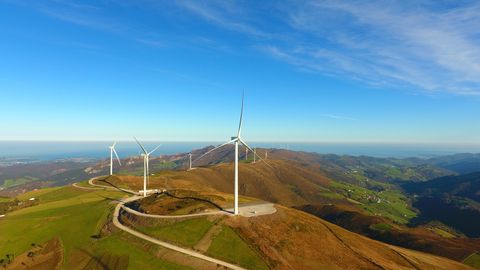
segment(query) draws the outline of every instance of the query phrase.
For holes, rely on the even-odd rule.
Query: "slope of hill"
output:
[[[382,215],[400,223],[406,223],[417,214],[409,206],[409,200],[400,191],[390,184],[377,183],[373,181],[368,182],[370,187],[375,186],[375,190],[351,184],[339,182],[331,179],[324,174],[297,162],[280,160],[269,160],[268,165],[262,162],[254,163],[240,163],[240,177],[239,190],[241,194],[288,206],[298,206],[306,204],[315,204],[330,203],[354,205],[369,212],[373,215]],[[150,178],[150,188],[169,188],[207,187],[224,192],[233,193],[233,165],[224,163],[206,167],[200,167],[190,171],[160,171]],[[139,191],[142,187],[142,177],[133,177],[115,176],[108,180],[113,184],[120,186],[124,184],[130,185]]]
[[[384,242],[411,249],[418,250],[460,261],[466,258],[480,249],[480,239],[473,239],[458,237],[443,229],[436,226],[409,228],[398,224],[394,224],[386,219],[380,217],[368,216],[354,208],[346,206],[334,205],[306,205],[298,208],[349,230],[369,237]]]
[[[263,157],[267,151],[269,159],[294,161],[326,173],[329,177],[348,182],[357,182],[365,179],[369,179],[383,182],[402,181],[424,181],[443,176],[455,174],[453,171],[437,166],[428,160],[417,158],[408,158],[404,159],[392,158],[380,158],[365,156],[358,156],[327,154],[293,151],[282,149],[268,149],[258,148],[256,152]],[[200,159],[197,165],[216,164],[224,162],[233,162],[233,147],[226,146]],[[194,156],[199,156],[203,153],[213,148],[213,146],[195,151]],[[245,156],[245,151],[241,150],[239,155],[242,160]],[[186,160],[179,164],[185,168]]]
[[[471,199],[476,201],[480,203],[480,172],[477,172],[468,174],[456,176],[450,176],[434,179],[430,181],[421,183],[408,183],[403,186],[409,192],[424,196],[436,196],[436,197],[444,195],[453,196],[463,197]],[[477,169],[480,170],[480,167]]]
[[[432,158],[428,160],[431,164],[453,171],[460,174],[466,174],[478,171],[480,170],[480,154],[465,153],[463,154],[458,154],[438,157]]]
[[[413,224],[422,224],[434,220],[438,220],[460,231],[470,237],[480,237],[480,231],[477,229],[480,228],[480,172],[463,175],[444,177],[421,183],[409,183],[404,185],[404,188],[415,196],[414,206],[420,210],[421,214],[410,222]]]
[[[250,241],[261,250],[263,254],[268,254],[269,264],[274,269],[413,269],[452,269],[469,268],[461,264],[439,257],[392,246],[369,239],[350,232],[342,228],[320,219],[302,212],[279,206],[277,214],[250,219],[232,219],[227,222],[238,231],[241,235]]]
[[[0,256],[7,254],[21,254],[32,249],[33,244],[45,247],[51,240],[58,239],[61,244],[61,250],[56,252],[55,263],[62,255],[63,269],[218,269],[216,265],[207,264],[202,261],[151,244],[133,236],[118,231],[111,226],[112,200],[117,199],[125,193],[112,191],[76,189],[72,187],[39,190],[24,196],[38,198],[40,204],[15,211],[0,220],[0,231],[5,232],[0,239]],[[216,256],[228,255],[229,250],[242,250],[244,255],[249,249],[258,252],[260,260],[247,269],[263,269],[261,261],[270,269],[451,269],[471,269],[465,265],[444,258],[387,245],[358,235],[306,213],[278,205],[276,214],[251,218],[237,217],[226,217],[207,252]],[[193,231],[193,226],[183,227],[176,223],[169,227],[169,232],[183,232],[182,237],[194,234],[185,234],[186,227]],[[201,234],[195,241],[184,237],[187,245],[197,246],[196,242],[204,238]],[[28,256],[18,256],[26,264],[30,260]],[[248,260],[246,265],[250,265],[254,261]],[[203,235],[209,230],[203,229]],[[23,262],[13,260],[18,264]]]

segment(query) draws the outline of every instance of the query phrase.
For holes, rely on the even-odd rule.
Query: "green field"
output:
[[[408,223],[408,221],[418,215],[411,208],[407,197],[398,190],[392,188],[387,184],[371,181],[370,185],[381,185],[382,188],[389,188],[382,191],[375,191],[370,189],[347,183],[343,183],[332,181],[331,184],[331,188],[338,193],[342,194],[349,199],[361,203],[360,207],[372,215],[383,216],[397,223],[404,224]]]
[[[87,187],[91,188],[92,186],[87,182],[89,181],[80,181],[82,182],[77,182],[76,185],[82,187]]]
[[[24,184],[38,180],[39,180],[38,178],[27,176],[23,177],[14,179],[6,179],[0,187],[5,188],[9,188],[15,186]]]
[[[7,197],[0,197],[0,203],[4,202],[8,202],[13,201],[13,198]]]
[[[204,217],[200,218],[194,218],[178,222],[166,224],[167,225],[158,225],[151,227],[140,226],[136,226],[135,229],[142,232],[146,234],[162,240],[174,243],[187,247],[192,247],[199,242],[212,226],[213,226],[214,222],[210,221],[207,218]]]
[[[128,269],[148,269],[183,270],[192,269],[192,268],[180,265],[163,260],[151,255],[155,253],[154,251],[162,249],[160,247],[143,242],[145,241],[140,240],[135,237],[123,232],[118,232],[113,234],[94,243],[92,248],[95,254],[107,254],[119,257],[125,257],[129,258],[128,263]],[[107,269],[117,269],[114,266]],[[104,269],[103,267],[98,269]]]
[[[263,269],[267,270],[268,266],[263,262],[259,255],[246,244],[231,228],[226,226],[222,226],[221,232],[214,238],[212,243],[207,252],[207,254],[213,257],[219,258],[244,267],[250,269],[256,269],[260,270]]]
[[[462,262],[477,269],[480,269],[480,252],[479,254],[478,252],[471,255],[466,259]]]
[[[145,243],[141,241],[136,247],[132,247],[133,240],[119,232],[99,237],[100,231],[112,212],[113,205],[110,200],[118,198],[124,194],[113,191],[85,191],[70,187],[54,188],[35,191],[19,196],[23,198],[36,197],[41,204],[35,206],[18,210],[10,213],[0,220],[0,257],[4,257],[6,253],[18,255],[29,250],[32,244],[41,244],[55,237],[59,237],[64,248],[64,269],[75,269],[78,258],[89,254],[97,260],[105,260],[107,264],[114,262],[125,264],[125,256],[128,256],[128,269],[190,269],[154,257],[148,250],[144,250]]]

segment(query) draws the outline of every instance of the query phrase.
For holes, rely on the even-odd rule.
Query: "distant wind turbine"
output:
[[[137,143],[141,148],[143,152],[141,155],[144,157],[144,186],[143,193],[145,198],[147,193],[146,191],[147,189],[147,184],[149,173],[149,158],[150,154],[151,154],[158,149],[161,145],[159,145],[151,151],[149,152],[147,152],[143,145],[134,137],[134,138]]]
[[[242,101],[240,118],[238,130],[237,135],[231,138],[231,140],[212,149],[205,153],[195,160],[196,161],[202,158],[213,151],[222,147],[229,144],[234,143],[235,148],[234,179],[234,215],[238,215],[239,212],[238,207],[238,178],[239,156],[239,143],[240,143],[247,148],[247,152],[249,150],[255,153],[252,149],[247,143],[242,140],[241,136],[242,124],[243,120],[244,100],[244,94],[242,94]],[[261,160],[264,160],[259,156],[257,157]]]
[[[192,170],[192,153],[189,153],[189,169],[187,170]]]
[[[121,162],[115,149],[116,142],[114,142],[113,145],[109,146],[110,150],[110,175],[113,175],[113,155],[114,153],[116,157],[120,166],[121,166]]]

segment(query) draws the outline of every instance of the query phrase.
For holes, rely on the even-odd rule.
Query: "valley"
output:
[[[425,252],[476,266],[476,253],[480,248],[480,241],[462,227],[441,219],[418,205],[424,197],[444,192],[422,187],[438,181],[421,179],[414,181],[407,177],[392,178],[391,170],[380,164],[375,170],[382,173],[372,173],[372,161],[359,162],[358,158],[334,159],[317,154],[270,149],[260,150],[269,152],[268,164],[261,162],[253,163],[252,157],[239,163],[240,205],[254,205],[260,202],[273,202],[276,210],[264,216],[238,218],[229,215],[233,201],[231,150],[225,149],[216,154],[209,156],[192,170],[185,170],[184,155],[163,156],[152,161],[153,172],[149,179],[149,188],[160,192],[142,199],[129,202],[119,212],[119,220],[123,226],[155,240],[147,244],[141,244],[143,240],[117,228],[111,222],[115,204],[142,189],[143,181],[137,159],[128,159],[118,173],[110,177],[101,176],[89,181],[80,181],[69,187],[48,187],[16,195],[16,203],[35,197],[37,203],[9,209],[0,221],[0,229],[16,230],[16,216],[38,209],[39,213],[32,216],[57,222],[57,218],[67,212],[73,222],[77,212],[93,203],[99,207],[99,212],[91,211],[92,225],[89,233],[77,236],[83,239],[62,241],[63,266],[72,267],[71,261],[81,269],[95,269],[104,265],[115,265],[115,269],[132,268],[131,261],[141,257],[153,260],[160,254],[167,260],[158,264],[185,269],[194,268],[217,269],[201,259],[187,259],[173,250],[157,245],[155,241],[161,241],[248,269],[316,269],[325,267],[344,268],[351,258],[333,259],[327,252],[298,254],[292,248],[302,246],[302,250],[315,251],[315,242],[325,242],[324,238],[317,238],[320,231],[326,230],[322,235],[332,235],[342,246],[346,245],[345,256],[359,258],[352,261],[352,269],[412,267],[412,261],[418,269],[438,268],[440,264],[433,266],[430,259],[424,262],[411,251],[405,252],[391,245],[392,254],[383,253],[372,256],[373,240],[361,240],[370,248],[357,246],[356,240],[347,244],[346,240],[365,236],[392,245]],[[28,243],[11,239],[3,244],[15,242],[17,248],[0,250],[0,254],[22,254],[32,248],[31,244],[40,245],[51,240],[48,235],[38,236]],[[120,252],[107,253],[102,246],[127,240],[138,244],[137,252],[132,255]],[[294,222],[278,231],[285,239],[269,239],[267,231],[259,235],[264,227],[275,231],[279,225]],[[454,190],[456,198],[466,198],[475,206],[475,192],[466,194],[463,190],[446,187],[446,190]],[[94,176],[105,172],[106,166],[99,163],[80,171]],[[50,235],[56,230],[71,230],[63,227],[73,223],[67,222],[51,229]],[[13,198],[5,196],[0,205],[12,205]],[[81,175],[74,176],[78,168],[61,173],[72,175],[74,180]],[[426,173],[423,166],[416,173],[428,178]],[[210,149],[206,148],[197,151],[198,156]],[[257,220],[263,220],[264,224],[257,228]],[[235,248],[229,251],[226,247],[234,243]],[[23,231],[33,224],[24,223]],[[438,168],[439,176],[447,173]],[[23,261],[30,264],[28,255]],[[458,264],[451,269],[462,269]],[[474,175],[464,181],[478,178]],[[40,234],[34,228],[32,234]],[[390,259],[400,255],[401,259]],[[402,164],[407,161],[396,161]]]

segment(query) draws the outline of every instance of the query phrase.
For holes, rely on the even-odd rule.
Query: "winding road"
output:
[[[116,205],[114,212],[113,219],[113,224],[120,229],[137,237],[150,242],[175,251],[200,259],[235,270],[248,270],[241,267],[227,262],[210,257],[204,255],[195,251],[173,245],[169,243],[159,240],[144,234],[134,230],[122,224],[119,220],[120,210],[124,204],[141,198],[142,197],[136,196],[125,199]]]
[[[195,214],[174,216],[168,216],[152,215],[141,213],[125,206],[126,203],[134,201],[144,197],[131,190],[111,187],[99,185],[92,182],[97,178],[91,178],[88,182],[92,187],[83,187],[76,184],[77,183],[71,184],[75,187],[81,189],[98,190],[103,189],[120,190],[134,195],[134,196],[123,199],[116,205],[112,219],[114,226],[128,233],[144,240],[171,250],[179,252],[193,257],[235,270],[248,270],[244,268],[221,260],[210,257],[195,251],[177,246],[157,239],[137,231],[133,230],[133,229],[122,224],[119,219],[120,215],[120,211],[122,208],[126,211],[133,214],[142,216],[158,218],[178,218],[202,216],[208,215],[219,214],[231,215],[232,214],[225,211],[208,212]],[[276,212],[276,210],[271,203],[273,209],[266,212]],[[252,205],[246,206],[250,212]],[[250,214],[258,213],[254,210]],[[265,211],[258,212],[265,214]]]

